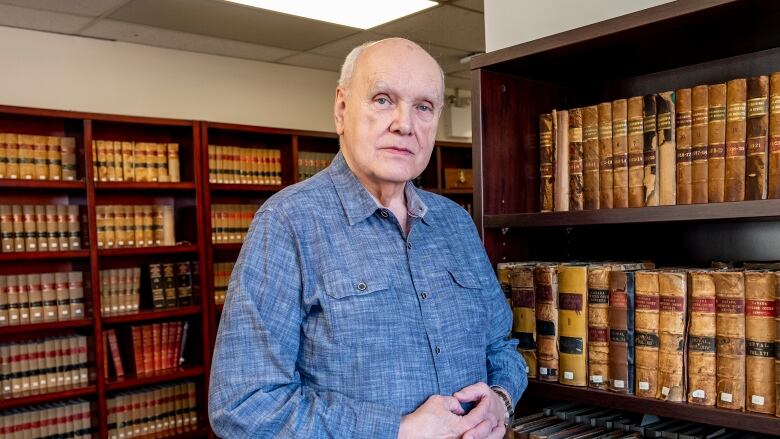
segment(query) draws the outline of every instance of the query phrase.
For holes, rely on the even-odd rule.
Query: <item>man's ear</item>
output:
[[[346,108],[346,93],[341,87],[337,87],[336,92],[334,107],[334,115],[336,130],[337,135],[342,135],[344,132],[344,115]]]

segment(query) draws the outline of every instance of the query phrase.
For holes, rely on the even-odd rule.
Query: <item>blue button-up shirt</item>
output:
[[[469,214],[449,199],[406,185],[409,232],[406,236],[392,213],[378,204],[358,181],[339,152],[327,170],[275,194],[257,211],[230,280],[228,293],[217,336],[209,390],[209,413],[213,429],[220,437],[397,438],[401,415],[415,411],[432,394],[450,395],[468,385],[481,381],[506,389],[516,403],[527,385],[525,365],[516,350],[516,341],[508,338],[512,316]]]

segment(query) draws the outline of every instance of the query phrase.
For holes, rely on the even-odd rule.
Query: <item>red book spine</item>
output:
[[[108,340],[116,375],[118,377],[124,376],[124,370],[121,358],[115,329],[112,328],[107,331]]]
[[[132,339],[133,357],[133,361],[135,368],[135,373],[138,375],[142,374],[146,372],[145,368],[143,344],[142,331],[141,327],[137,326],[132,326],[131,329]]]

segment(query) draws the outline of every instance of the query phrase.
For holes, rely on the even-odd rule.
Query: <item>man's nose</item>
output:
[[[390,129],[392,131],[401,135],[407,135],[411,134],[412,128],[412,117],[411,119],[412,110],[410,105],[401,104],[396,106],[392,123]]]

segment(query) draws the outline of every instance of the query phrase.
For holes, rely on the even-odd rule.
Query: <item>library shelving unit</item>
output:
[[[425,172],[435,171],[436,181],[436,186],[430,190],[451,199],[460,205],[471,214],[473,214],[473,190],[471,176],[464,175],[465,172],[470,172],[472,168],[472,143],[445,141],[437,141],[428,167]]]
[[[773,23],[780,14],[780,3],[757,1],[693,0],[669,3],[599,23],[482,55],[472,62],[474,124],[475,219],[492,262],[541,260],[552,261],[587,260],[653,260],[659,266],[708,266],[711,261],[780,260],[780,200],[775,200],[567,212],[539,213],[539,169],[538,118],[541,113],[596,104],[605,101],[771,73],[780,70],[780,32]],[[780,432],[780,417],[668,402],[532,380],[520,407],[528,409],[552,399],[562,399],[671,417],[769,434]]]

